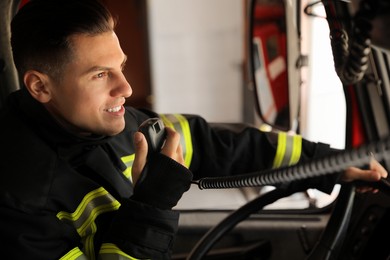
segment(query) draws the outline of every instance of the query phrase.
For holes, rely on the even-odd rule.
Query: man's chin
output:
[[[110,136],[114,136],[122,132],[124,129],[125,128],[124,125],[120,127],[112,128],[108,129],[104,135]]]

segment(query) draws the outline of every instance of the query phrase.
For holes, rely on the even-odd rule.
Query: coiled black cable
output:
[[[347,85],[357,83],[363,78],[368,67],[369,57],[371,50],[371,42],[370,33],[372,29],[372,21],[375,17],[377,13],[378,7],[376,0],[362,0],[358,10],[353,19],[353,27],[350,38],[344,29],[334,25],[332,18],[328,18],[330,29],[330,36],[336,72],[343,83]],[[332,17],[332,15],[328,10],[327,15]]]
[[[368,165],[373,156],[379,161],[389,159],[390,157],[390,137],[379,141],[363,145],[355,149],[346,150],[327,156],[304,163],[300,163],[293,166],[280,168],[264,171],[256,172],[240,175],[220,177],[209,177],[203,178],[198,181],[193,182],[198,185],[200,189],[217,189],[230,188],[251,187],[271,185],[276,185],[309,178],[340,172],[351,166],[360,167]]]

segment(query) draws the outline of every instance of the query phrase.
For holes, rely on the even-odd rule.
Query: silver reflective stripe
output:
[[[95,220],[99,215],[103,213],[117,210],[120,206],[120,203],[103,188],[101,187],[97,189],[88,193],[83,199],[75,211],[71,213],[66,212],[62,211],[57,214],[57,218],[74,226],[81,238],[85,249],[83,253],[89,257],[88,259],[95,259],[94,256],[95,255],[93,243],[93,237],[96,231],[96,227]]]
[[[302,137],[298,135],[289,135],[283,131],[278,134],[278,140],[277,149],[274,160],[273,164],[273,168],[277,168],[282,166],[286,166],[296,164],[299,160],[301,155],[302,143]]]
[[[183,155],[185,161],[185,165],[189,168],[192,160],[193,153],[193,149],[191,133],[191,132],[189,124],[186,118],[183,116],[179,114],[162,114],[160,115],[165,125],[172,128],[177,131],[180,135],[181,136],[181,140],[180,142],[182,147]]]

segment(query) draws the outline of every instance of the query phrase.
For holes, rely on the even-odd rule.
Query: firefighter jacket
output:
[[[114,137],[94,136],[81,138],[70,134],[60,127],[43,107],[30,96],[23,88],[11,94],[7,107],[1,115],[0,142],[2,153],[0,164],[0,253],[10,259],[169,259],[178,225],[179,214],[176,210],[164,209],[133,199],[133,186],[131,180],[131,171],[134,155],[133,135],[143,121],[151,117],[161,116],[166,126],[171,127],[180,133],[185,162],[190,171],[169,158],[162,156],[154,157],[155,163],[148,163],[147,171],[158,173],[157,180],[150,189],[158,194],[160,185],[167,185],[177,191],[177,200],[189,187],[191,173],[194,179],[241,174],[291,164],[326,154],[333,151],[328,145],[310,142],[297,135],[293,136],[282,133],[265,133],[254,127],[241,124],[213,124],[196,115],[169,114],[159,115],[149,111],[127,107],[125,117],[126,125],[124,131]],[[299,189],[313,187],[330,192],[337,178],[330,175],[301,184],[289,184]]]

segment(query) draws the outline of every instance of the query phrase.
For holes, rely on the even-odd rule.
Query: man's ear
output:
[[[50,84],[51,84],[50,79],[47,74],[41,73],[37,71],[33,70],[29,70],[24,74],[24,78],[23,78],[25,86],[32,96],[37,100],[42,103],[46,103],[50,101],[51,97]]]

